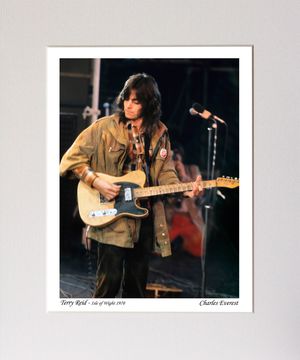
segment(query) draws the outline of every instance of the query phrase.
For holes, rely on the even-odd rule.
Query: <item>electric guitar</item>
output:
[[[85,224],[97,227],[104,227],[109,224],[124,216],[136,218],[145,218],[149,213],[148,209],[138,206],[138,199],[167,194],[191,191],[193,187],[193,182],[168,185],[156,186],[143,188],[146,180],[146,177],[143,171],[137,170],[120,177],[115,177],[100,173],[97,173],[100,179],[104,180],[112,184],[113,183],[121,186],[119,195],[114,199],[110,201],[106,200],[98,191],[90,187],[80,180],[77,193],[79,213],[81,218]],[[234,188],[239,186],[239,180],[221,177],[214,180],[201,181],[202,188],[224,187],[229,188]]]

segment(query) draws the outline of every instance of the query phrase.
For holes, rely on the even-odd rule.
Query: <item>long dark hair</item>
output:
[[[153,77],[144,73],[139,73],[129,77],[119,95],[116,102],[119,108],[120,121],[125,122],[128,120],[125,118],[124,107],[124,100],[128,100],[130,96],[132,89],[136,91],[137,100],[141,103],[142,107],[143,126],[147,134],[151,136],[155,131],[158,126],[161,114],[161,96],[158,87],[157,83]]]

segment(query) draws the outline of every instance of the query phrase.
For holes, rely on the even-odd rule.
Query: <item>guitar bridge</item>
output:
[[[117,209],[108,209],[104,210],[100,210],[90,211],[88,216],[91,217],[96,217],[109,216],[113,216],[117,214]]]

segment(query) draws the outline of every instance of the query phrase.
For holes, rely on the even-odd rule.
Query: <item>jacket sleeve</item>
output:
[[[180,183],[180,181],[177,175],[172,157],[171,145],[170,144],[169,137],[166,133],[165,135],[165,139],[162,143],[159,150],[158,157],[159,160],[163,161],[163,162],[158,178],[158,184],[161,185],[166,185]],[[166,158],[161,157],[160,152],[166,150],[167,154]]]
[[[95,153],[97,145],[96,143],[96,139],[99,138],[99,133],[98,126],[94,123],[80,133],[79,135],[71,146],[63,156],[60,163],[60,175],[72,177],[72,170],[81,166],[90,166],[91,158],[94,153]]]

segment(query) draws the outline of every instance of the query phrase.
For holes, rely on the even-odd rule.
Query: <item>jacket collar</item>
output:
[[[127,145],[128,143],[127,131],[127,126],[120,122],[119,115],[113,113],[112,118],[112,124],[108,129],[116,140],[122,144]],[[168,130],[166,126],[160,121],[159,120],[158,128],[154,135],[152,137],[151,141],[151,145],[152,149],[155,149],[160,139],[165,133]]]
[[[158,144],[158,143],[161,138],[167,131],[168,130],[166,126],[160,121],[158,125],[159,125],[157,130],[155,134],[152,137],[151,142],[151,146],[153,150],[154,152],[154,150]]]
[[[122,144],[127,145],[128,141],[127,133],[127,129],[124,124],[119,121],[119,116],[116,114],[114,114],[111,116],[112,120],[111,124],[108,129],[112,135],[118,142]]]

